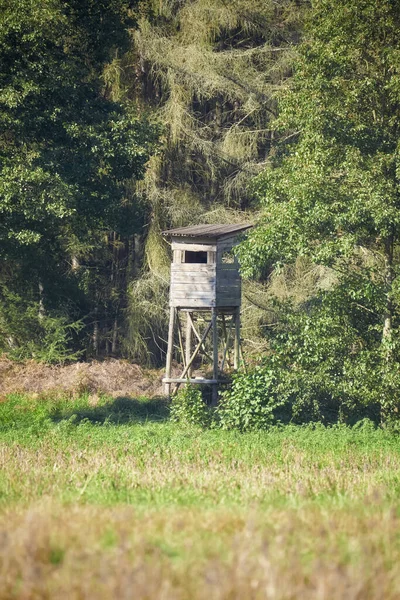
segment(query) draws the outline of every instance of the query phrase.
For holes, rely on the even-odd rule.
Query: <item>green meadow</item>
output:
[[[311,598],[400,598],[400,442],[398,436],[364,421],[356,427],[288,426],[247,434],[185,426],[169,421],[169,406],[164,399],[33,398],[10,395],[0,405],[0,598],[164,598],[168,599]]]

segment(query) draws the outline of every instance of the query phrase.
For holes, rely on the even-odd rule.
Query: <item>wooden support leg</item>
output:
[[[176,308],[176,318],[178,333],[179,344],[180,350],[181,355],[184,368],[185,368],[187,363],[186,359],[186,355],[184,351],[183,342],[183,337],[181,324],[179,314],[179,310],[180,309]]]
[[[206,338],[212,326],[212,321],[210,321],[204,333],[203,332],[203,336],[196,347],[189,361],[184,370],[180,376],[180,379],[184,379],[187,375],[188,372],[200,349],[203,345]],[[180,384],[178,382],[176,388],[177,389],[178,388]]]
[[[226,328],[225,316],[223,314],[223,328],[225,340],[225,346],[220,370],[222,375],[224,369],[226,357],[228,356],[229,357],[229,347],[231,335],[232,325],[234,321],[234,316],[232,316],[232,318],[230,322],[228,332]],[[228,359],[229,362],[229,358]]]
[[[173,348],[174,329],[175,323],[175,316],[176,310],[173,306],[170,309],[170,316],[168,336],[168,344],[166,360],[166,378],[171,378],[171,371]],[[171,383],[164,383],[164,393],[169,396],[171,389]]]
[[[234,369],[237,370],[240,364],[240,307],[237,307],[235,311],[234,317],[235,321],[235,332],[234,353]]]
[[[217,381],[219,373],[218,354],[218,341],[217,318],[217,309],[212,307],[212,321],[213,343],[213,379]],[[218,399],[218,384],[212,384],[212,405],[216,406]]]
[[[191,357],[192,337],[192,322],[190,313],[188,311],[187,316],[186,324],[185,349],[185,359],[186,357],[185,363],[185,367],[189,362]],[[190,367],[188,371],[188,376],[190,379],[192,372],[192,368]]]

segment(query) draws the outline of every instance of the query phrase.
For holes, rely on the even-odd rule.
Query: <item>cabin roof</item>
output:
[[[217,239],[226,236],[232,235],[253,227],[253,225],[249,223],[242,224],[233,224],[229,225],[223,224],[202,224],[193,226],[176,228],[174,229],[163,231],[161,235],[168,237],[185,237]]]

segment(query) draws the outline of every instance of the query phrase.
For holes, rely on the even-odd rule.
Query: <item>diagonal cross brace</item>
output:
[[[207,327],[201,339],[197,345],[190,359],[186,365],[183,372],[180,377],[181,378],[183,379],[186,375],[190,368],[205,340],[212,326],[212,322],[210,322]]]
[[[198,341],[202,343],[202,349],[205,355],[212,363],[212,359],[210,356],[207,351],[204,343],[195,327],[190,313],[187,313],[187,317],[189,321],[191,327]]]

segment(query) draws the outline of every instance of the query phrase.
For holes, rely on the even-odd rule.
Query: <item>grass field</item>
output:
[[[183,427],[168,421],[168,408],[163,400],[152,400],[32,399],[12,395],[0,404],[0,598],[137,599],[339,599],[400,598],[400,438],[366,423],[358,428],[288,427],[250,434]]]

